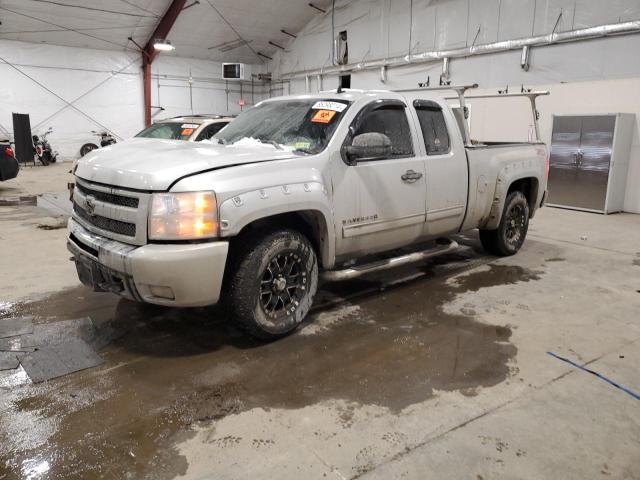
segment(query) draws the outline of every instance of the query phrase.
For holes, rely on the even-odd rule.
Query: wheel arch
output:
[[[529,205],[530,219],[534,216],[536,200],[538,198],[539,182],[537,178],[529,176],[512,181],[506,193],[505,199],[513,191],[521,191],[525,196]]]
[[[499,173],[493,200],[488,218],[485,224],[480,226],[482,229],[491,230],[497,228],[500,222],[506,199],[509,194],[514,191],[520,191],[526,196],[529,207],[529,218],[532,219],[536,211],[537,201],[539,193],[540,183],[537,177],[528,172],[523,172],[519,175],[508,175],[508,169],[506,168]]]
[[[309,238],[315,249],[320,265],[324,268],[332,268],[335,262],[335,232],[326,189],[321,182],[310,182],[276,186],[246,192],[226,199],[219,206],[222,237],[230,238],[233,245],[234,238],[252,229],[274,226],[295,229]]]

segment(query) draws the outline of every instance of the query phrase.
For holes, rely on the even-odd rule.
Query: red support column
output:
[[[158,24],[148,41],[142,52],[143,60],[143,75],[144,97],[145,124],[147,127],[151,125],[151,65],[157,54],[153,46],[155,40],[165,40],[176,20],[178,16],[185,6],[186,0],[173,0],[171,4]]]
[[[143,60],[143,74],[144,96],[144,103],[145,125],[148,128],[151,124],[151,64],[147,62],[145,57]]]

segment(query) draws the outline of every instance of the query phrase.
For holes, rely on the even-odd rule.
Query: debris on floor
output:
[[[67,193],[43,193],[37,197],[37,206],[45,209],[57,216],[70,216],[72,212],[72,204]]]
[[[67,219],[64,217],[50,217],[52,218],[47,218],[44,222],[37,225],[37,228],[43,230],[56,230],[66,228],[67,224]]]

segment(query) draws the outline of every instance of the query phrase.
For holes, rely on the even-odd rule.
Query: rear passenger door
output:
[[[468,169],[465,150],[457,131],[456,121],[449,108],[443,109],[439,103],[428,100],[414,100],[413,105],[419,124],[426,169],[427,223],[426,230],[429,235],[437,235],[450,233],[459,229],[463,221],[466,209],[468,186]]]
[[[424,162],[418,153],[418,146],[405,103],[399,100],[375,100],[360,111],[349,128],[349,133],[344,141],[344,146],[350,145],[353,138],[360,134],[375,132],[384,134],[391,140],[392,150],[390,155],[383,158],[361,159],[354,165],[348,165],[339,159],[333,163],[332,178],[337,239],[337,255],[357,255],[382,251],[412,243],[424,232],[426,193]]]

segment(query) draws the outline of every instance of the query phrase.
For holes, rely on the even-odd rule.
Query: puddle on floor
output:
[[[253,408],[300,408],[330,399],[384,406],[395,412],[432,396],[434,390],[457,390],[468,392],[504,381],[509,374],[508,362],[517,352],[509,340],[511,333],[508,327],[481,324],[469,316],[444,313],[442,307],[459,294],[491,286],[538,280],[538,274],[520,267],[492,265],[447,282],[449,276],[438,269],[448,259],[439,259],[406,274],[407,283],[392,286],[376,278],[323,285],[323,296],[344,299],[341,304],[317,308],[301,332],[276,342],[265,344],[249,339],[229,324],[220,309],[172,309],[138,304],[81,288],[65,291],[40,302],[13,305],[11,313],[36,315],[36,319],[53,316],[59,319],[91,315],[96,325],[115,326],[128,333],[104,350],[105,366],[59,379],[37,388],[29,384],[11,389],[9,399],[0,404],[0,425],[18,425],[26,418],[53,426],[47,437],[22,438],[19,448],[11,447],[14,428],[0,427],[0,478],[21,478],[35,468],[45,469],[50,478],[171,478],[186,471],[186,461],[171,447],[190,435],[190,424],[212,421]],[[460,263],[459,271],[470,258],[451,256],[448,260]],[[323,319],[321,327],[314,329],[313,318]]]

